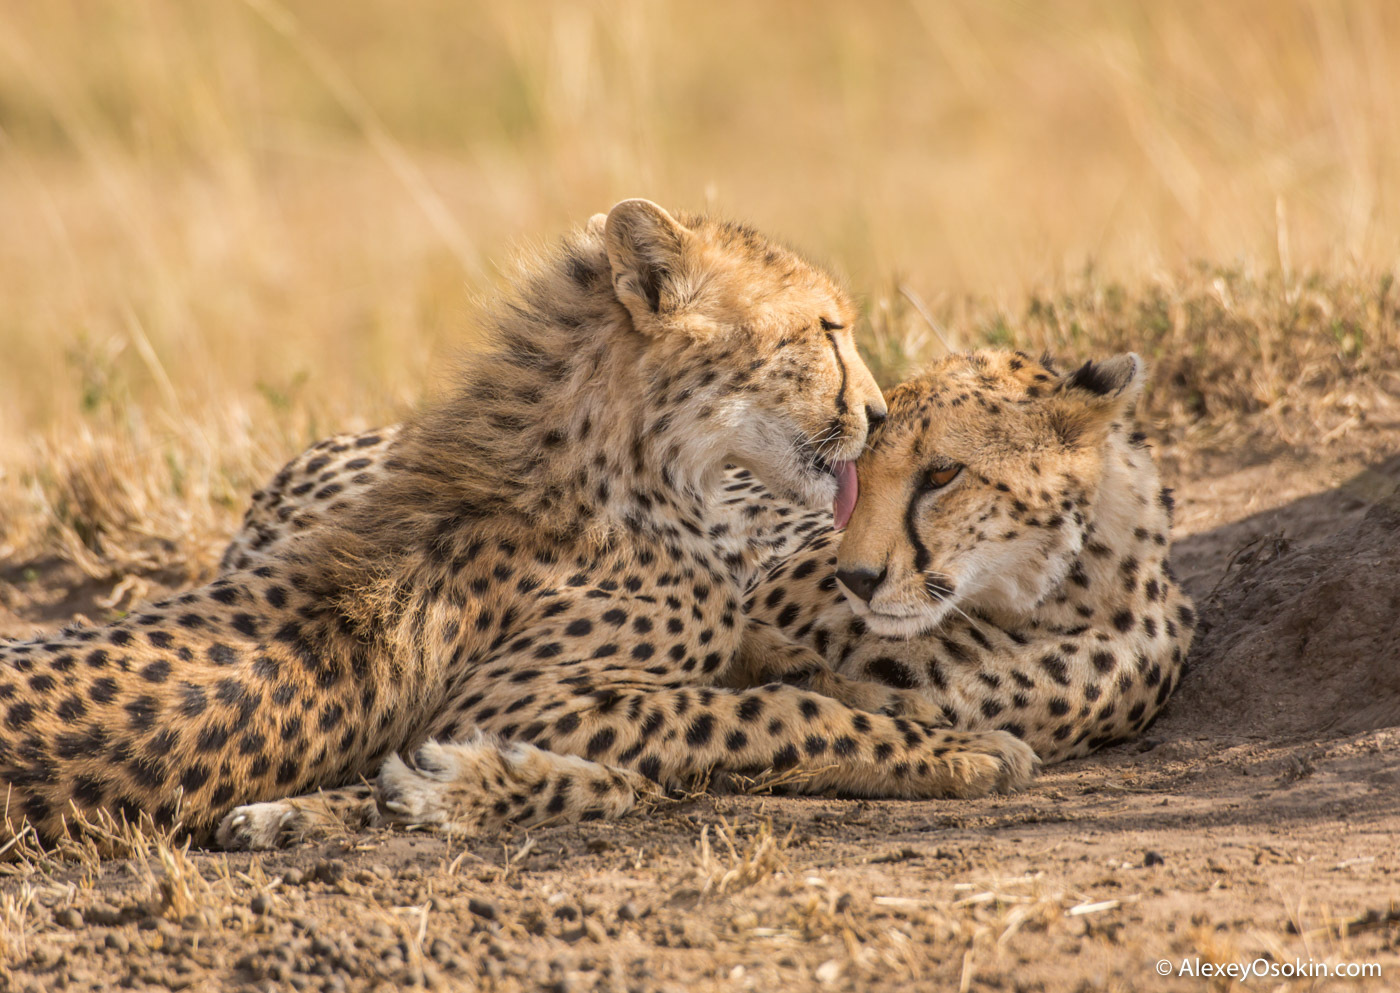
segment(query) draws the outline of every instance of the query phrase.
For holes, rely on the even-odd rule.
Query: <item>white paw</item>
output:
[[[244,805],[234,808],[221,822],[216,833],[216,841],[220,847],[229,850],[266,850],[282,846],[298,832],[302,819],[301,812],[285,800]]]
[[[1042,763],[1033,749],[1018,737],[1006,731],[990,731],[977,734],[978,742],[971,747],[985,760],[976,788],[981,792],[1011,792],[1027,786]]]
[[[436,742],[430,741],[419,748],[413,757],[418,770],[410,768],[397,754],[390,755],[383,763],[376,784],[376,797],[380,809],[390,821],[404,825],[441,825],[450,819],[446,803],[447,785],[458,771],[454,756]]]

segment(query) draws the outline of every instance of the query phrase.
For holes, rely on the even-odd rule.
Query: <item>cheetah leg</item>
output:
[[[610,768],[573,756],[546,752],[527,744],[502,742],[493,735],[480,734],[461,742],[427,742],[413,753],[409,764],[395,754],[385,761],[374,787],[357,786],[236,808],[225,817],[216,834],[219,846],[229,849],[269,849],[366,826],[389,824],[431,827],[470,837],[492,835],[508,824],[528,826],[616,817],[630,810],[643,798],[659,796],[657,785],[636,772]]]
[[[484,836],[497,832],[507,825],[525,826],[615,818],[631,810],[639,801],[660,796],[656,784],[634,771],[609,767],[571,755],[548,752],[527,744],[501,741],[493,735],[479,733],[470,739],[455,743],[427,742],[412,755],[412,767],[396,755],[385,761],[376,785],[383,819],[400,825],[430,826],[469,836]]]
[[[297,842],[340,835],[369,826],[375,826],[381,821],[372,788],[364,784],[315,792],[281,800],[243,805],[235,808],[224,817],[216,831],[215,840],[219,847],[230,850],[267,850]]]
[[[892,716],[901,716],[923,724],[945,726],[948,722],[941,708],[922,692],[897,688],[870,681],[854,680],[834,672],[825,658],[813,649],[794,641],[779,629],[763,621],[750,619],[747,623],[741,645],[733,663],[724,675],[723,686],[740,689],[757,687],[776,680],[792,683],[860,710]]]
[[[925,728],[905,718],[865,712],[786,684],[772,684],[758,689],[681,688],[603,689],[561,699],[553,693],[539,693],[530,706],[492,720],[515,722],[519,735],[548,752],[582,755],[594,761],[634,770],[666,786],[681,784],[714,770],[752,774],[772,770],[803,792],[902,798],[964,797],[1017,788],[1028,782],[1038,761],[1033,750],[1005,731],[967,733]],[[483,704],[494,709],[502,703],[488,692]]]

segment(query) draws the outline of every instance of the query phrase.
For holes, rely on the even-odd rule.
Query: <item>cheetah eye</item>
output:
[[[930,467],[925,474],[921,489],[925,491],[937,490],[947,486],[959,475],[963,468],[962,464],[953,464]]]
[[[820,319],[820,324],[823,331],[839,331],[845,329],[845,325],[840,323],[831,321],[824,317]]]

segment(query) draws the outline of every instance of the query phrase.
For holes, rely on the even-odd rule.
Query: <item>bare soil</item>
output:
[[[1400,628],[1400,432],[1387,427],[1336,450],[1274,453],[1241,466],[1239,457],[1168,448],[1163,464],[1180,500],[1175,562],[1203,617],[1189,673],[1164,715],[1142,740],[1048,770],[1020,795],[934,803],[848,801],[701,794],[613,824],[562,826],[483,842],[382,831],[257,856],[177,851],[154,840],[124,858],[28,857],[0,880],[1,989],[270,989],[711,990],[1382,990],[1400,988],[1400,778]],[[81,614],[101,619],[104,589],[43,563],[0,576],[0,634],[21,635]],[[1311,973],[1210,979],[1200,969],[1233,963]],[[1367,978],[1319,978],[1318,970],[1354,964],[1382,971]]]

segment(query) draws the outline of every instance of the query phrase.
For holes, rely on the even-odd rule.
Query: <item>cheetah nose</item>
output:
[[[865,408],[868,424],[868,428],[872,431],[886,421],[887,417],[887,411],[882,408],[878,408],[867,404]]]
[[[882,567],[878,572],[872,569],[860,569],[838,570],[836,574],[837,580],[849,591],[868,603],[875,592],[886,576],[886,570]]]

